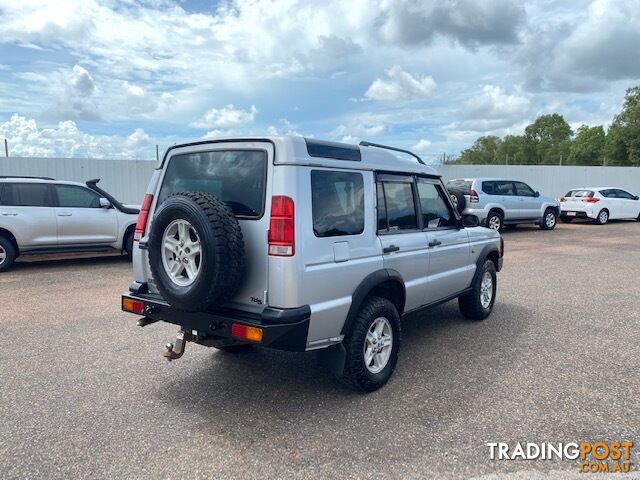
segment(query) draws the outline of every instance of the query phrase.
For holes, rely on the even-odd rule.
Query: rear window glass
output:
[[[264,211],[267,153],[261,150],[221,150],[215,151],[176,155],[171,158],[167,167],[163,183],[158,200],[159,204],[172,194],[180,192],[190,191],[210,193],[223,201],[229,206],[236,216],[255,218],[261,217]]]
[[[315,170],[311,172],[312,204],[313,225],[314,233],[317,237],[326,237],[361,234],[364,230],[364,190],[362,174],[358,173]]]
[[[447,189],[455,189],[461,191],[465,195],[470,195],[472,185],[472,181],[462,180],[456,179],[458,180],[452,180],[446,183]]]
[[[49,189],[47,184],[31,183],[21,184],[13,183],[10,189],[8,184],[5,187],[3,205],[20,206],[45,207],[49,207],[53,206]]]
[[[594,196],[594,192],[589,190],[571,190],[564,196],[567,197],[577,197],[590,198]]]

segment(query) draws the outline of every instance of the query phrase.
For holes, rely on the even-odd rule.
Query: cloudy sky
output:
[[[508,0],[353,0],[345,1],[245,0],[211,2],[203,0],[0,0],[0,137],[8,138],[12,154],[27,156],[94,156],[114,158],[155,158],[155,143],[162,148],[185,139],[243,134],[294,133],[347,142],[367,139],[416,149],[432,162],[444,153],[456,154],[482,134],[518,133],[540,113],[561,112],[572,125],[608,123],[621,106],[625,89],[640,83],[640,0],[544,0],[526,3]]]

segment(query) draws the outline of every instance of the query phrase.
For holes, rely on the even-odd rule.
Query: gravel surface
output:
[[[459,313],[455,301],[403,320],[403,344],[395,376],[384,389],[369,395],[356,394],[340,386],[316,364],[314,355],[261,350],[235,355],[189,344],[183,359],[168,364],[161,356],[163,344],[174,339],[177,327],[165,324],[136,328],[135,317],[119,311],[120,294],[131,282],[130,264],[122,257],[80,258],[18,262],[13,270],[0,275],[2,348],[0,352],[0,478],[61,479],[278,478],[598,478],[579,473],[577,461],[490,461],[486,442],[562,442],[598,440],[634,440],[633,461],[639,463],[640,442],[640,223],[614,222],[605,226],[578,223],[560,226],[550,233],[528,226],[505,232],[506,255],[493,314],[484,323],[467,322]],[[640,478],[636,464],[630,478]]]

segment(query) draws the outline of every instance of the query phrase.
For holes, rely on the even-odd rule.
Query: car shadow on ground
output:
[[[214,430],[225,430],[239,440],[250,437],[249,432],[241,430],[259,431],[261,427],[272,433],[299,428],[299,423],[314,422],[334,423],[356,406],[364,409],[357,413],[373,425],[378,414],[375,398],[387,398],[397,404],[396,412],[409,411],[429,405],[432,417],[419,420],[429,422],[453,415],[457,408],[466,408],[476,395],[481,395],[493,383],[499,381],[498,372],[502,369],[509,370],[513,356],[518,354],[513,348],[514,340],[519,336],[523,325],[514,319],[533,319],[534,313],[520,306],[498,303],[493,315],[484,322],[470,322],[461,316],[455,301],[426,311],[405,317],[402,324],[402,348],[398,365],[390,382],[379,391],[366,395],[354,392],[338,383],[330,373],[318,365],[314,352],[292,353],[261,349],[241,354],[212,351],[209,357],[187,375],[177,375],[150,394],[189,415],[197,414],[212,422]],[[506,347],[498,362],[487,365],[486,359],[502,346]],[[465,398],[465,405],[456,403],[456,395]]]

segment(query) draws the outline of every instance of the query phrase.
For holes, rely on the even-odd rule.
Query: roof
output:
[[[383,148],[309,139],[298,136],[287,135],[283,136],[239,137],[218,138],[174,145],[169,149],[165,155],[185,153],[182,149],[197,150],[206,150],[207,145],[224,142],[270,142],[274,144],[276,151],[275,165],[291,165],[318,166],[356,170],[371,170],[423,174],[433,176],[441,176],[434,168],[419,163],[416,159],[406,155],[407,158]],[[327,147],[326,151],[334,157],[322,156],[323,146]],[[312,147],[319,144],[320,148]]]
[[[4,182],[7,183],[28,183],[51,184],[57,184],[74,185],[86,187],[86,184],[79,182],[59,180],[45,178],[23,177],[17,176],[15,177],[7,176],[5,177],[0,177],[0,183]]]

